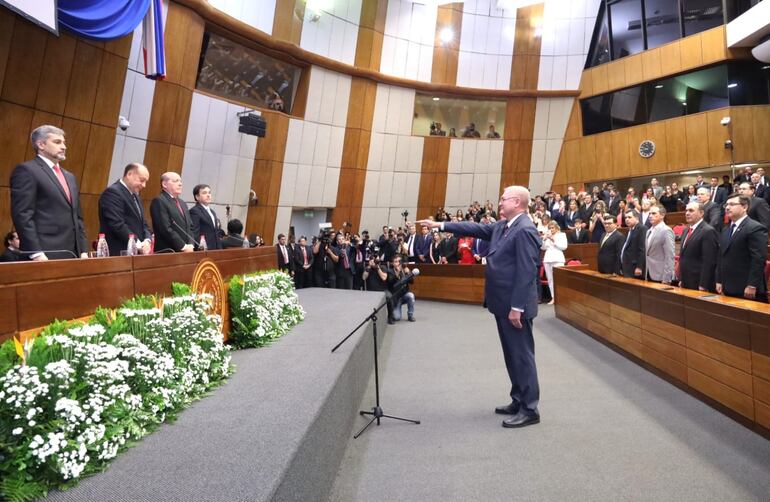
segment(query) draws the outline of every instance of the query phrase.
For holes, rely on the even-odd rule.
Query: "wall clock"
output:
[[[644,140],[639,146],[639,154],[644,158],[649,158],[653,156],[655,152],[655,143],[650,140]]]

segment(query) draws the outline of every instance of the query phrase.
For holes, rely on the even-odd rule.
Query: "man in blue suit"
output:
[[[503,219],[491,225],[484,225],[472,222],[440,223],[429,220],[422,220],[418,223],[431,228],[439,227],[444,231],[490,241],[489,250],[486,257],[486,271],[485,292],[487,308],[495,317],[507,369],[511,383],[511,403],[496,408],[495,412],[499,414],[512,415],[501,424],[508,428],[517,428],[539,423],[540,419],[538,410],[539,388],[534,352],[533,321],[537,314],[538,296],[538,268],[541,240],[536,228],[527,215],[530,192],[522,186],[511,186],[506,188],[499,202],[499,213]]]

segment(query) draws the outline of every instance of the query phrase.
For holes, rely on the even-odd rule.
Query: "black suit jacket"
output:
[[[617,230],[609,235],[602,246],[600,242],[600,247],[598,253],[598,271],[602,273],[611,274],[609,273],[621,274],[621,253],[625,240],[625,236]]]
[[[574,231],[567,234],[568,239],[568,243],[573,244],[584,244],[589,242],[589,231],[586,229],[582,229],[578,235]]]
[[[607,211],[614,216],[617,216],[619,212],[620,206],[621,197],[615,196],[610,204],[609,197],[607,200]]]
[[[201,235],[205,237],[208,250],[222,249],[221,234],[221,226],[220,221],[212,207],[210,209],[217,224],[212,223],[211,218],[205,208],[197,202],[189,211],[191,219],[192,236],[198,241]]]
[[[680,286],[689,289],[697,289],[702,288],[707,291],[714,291],[716,266],[719,247],[719,236],[717,231],[705,221],[701,221],[689,237],[690,229],[685,230],[682,236],[682,244],[680,248],[679,269]]]
[[[635,268],[640,268],[642,271],[642,277],[644,277],[645,271],[645,256],[647,227],[639,223],[633,229],[629,229],[626,242],[624,243],[625,247],[622,253],[622,271],[624,276],[629,277],[635,277],[634,272]]]
[[[764,296],[766,289],[764,270],[767,254],[768,232],[760,223],[746,217],[737,228],[732,236],[730,226],[726,226],[721,235],[716,274],[716,282],[722,284],[724,295],[742,297],[745,287],[749,285],[756,287],[757,294]]]
[[[69,250],[77,256],[89,250],[80,204],[77,183],[73,174],[62,169],[63,174],[71,195],[71,202],[67,200],[64,190],[50,167],[39,157],[15,166],[10,178],[11,194],[11,210],[14,226],[20,238],[21,251],[27,256],[42,251],[51,259],[73,258],[72,254],[47,252],[49,250]]]
[[[286,260],[285,260],[279,244],[278,242],[275,246],[277,258],[277,262],[279,270],[290,271],[290,272],[294,270],[293,251],[288,244],[285,245],[286,251]]]
[[[304,258],[302,252],[302,246],[299,244],[295,244],[293,252],[294,268],[295,270],[299,270],[303,269],[304,263]],[[308,245],[304,245],[308,262],[312,266],[313,258],[312,246]]]
[[[167,192],[162,191],[160,195],[153,200],[150,208],[155,238],[154,252],[162,252],[171,249],[176,252],[180,251],[187,244],[195,244],[192,237],[191,218],[186,204],[183,200],[179,199],[182,212],[178,209],[174,200]]]
[[[720,232],[723,226],[723,215],[721,205],[717,204],[713,202],[709,202],[704,205],[704,221],[716,230]]]
[[[10,249],[11,248],[6,248],[4,252],[0,256],[0,262],[11,262],[22,261],[26,259],[19,251]]]
[[[439,245],[439,251],[441,256],[446,258],[447,263],[458,263],[458,247],[459,239],[454,235],[451,236],[453,237],[449,238],[442,239]]]
[[[120,256],[121,251],[126,249],[130,234],[134,234],[137,240],[141,241],[151,238],[151,233],[146,221],[142,204],[121,182],[117,181],[111,185],[100,195],[98,203],[99,209],[100,233],[104,233],[111,256]]]
[[[244,248],[243,243],[245,240],[245,238],[239,235],[226,235],[221,241],[223,249],[236,248]]]
[[[770,205],[763,199],[755,196],[750,198],[750,203],[748,212],[748,216],[755,221],[759,223],[767,230],[770,226]]]

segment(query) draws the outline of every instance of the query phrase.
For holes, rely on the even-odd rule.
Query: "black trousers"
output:
[[[353,275],[350,269],[343,269],[336,272],[336,289],[346,289],[350,290],[353,289]]]
[[[515,329],[506,316],[495,316],[496,321],[507,370],[511,384],[510,395],[513,403],[519,403],[523,412],[533,414],[537,411],[539,399],[539,387],[534,349],[533,328],[533,319],[521,319],[522,329]]]

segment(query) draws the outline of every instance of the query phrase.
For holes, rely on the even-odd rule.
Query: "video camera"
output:
[[[365,250],[365,257],[366,263],[373,259],[377,262],[379,262],[379,258],[381,254],[380,248],[377,242],[373,241],[370,241]]]
[[[317,237],[323,247],[327,247],[333,243],[334,239],[334,231],[330,223],[323,223],[318,225],[320,229],[318,237]]]

